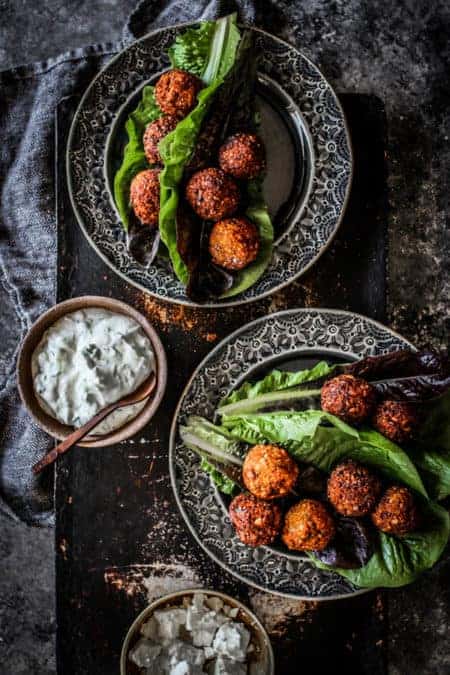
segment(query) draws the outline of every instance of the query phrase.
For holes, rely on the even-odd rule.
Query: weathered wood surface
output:
[[[145,313],[159,331],[168,355],[169,383],[163,403],[148,428],[131,441],[105,449],[78,448],[59,459],[56,477],[56,513],[58,668],[63,675],[87,673],[107,675],[117,672],[121,643],[133,618],[150,600],[166,592],[189,586],[202,586],[224,590],[250,604],[269,630],[276,652],[277,674],[288,675],[302,671],[310,673],[340,672],[376,675],[387,672],[385,594],[371,593],[343,602],[313,603],[293,601],[256,591],[238,582],[207,558],[188,533],[172,497],[167,464],[169,429],[175,406],[190,374],[212,346],[236,328],[261,315],[291,307],[316,306],[349,309],[383,321],[385,314],[385,228],[387,208],[384,151],[384,113],[378,98],[348,95],[341,97],[350,126],[355,155],[355,173],[352,194],[343,225],[331,247],[304,278],[263,302],[220,311],[182,308],[154,300],[123,282],[100,260],[84,238],[67,203],[62,149],[67,128],[68,111],[60,111],[58,136],[59,232],[59,299],[86,294],[108,295],[124,300]]]

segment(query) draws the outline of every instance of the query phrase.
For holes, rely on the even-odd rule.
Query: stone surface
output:
[[[446,215],[448,211],[447,183],[449,163],[449,141],[446,114],[449,105],[448,40],[450,29],[450,7],[446,1],[405,0],[388,4],[380,0],[333,0],[311,0],[295,5],[287,1],[272,4],[260,17],[260,23],[302,48],[323,70],[339,93],[367,93],[381,98],[387,112],[388,134],[387,163],[390,194],[388,286],[389,323],[414,342],[444,345],[449,331],[449,242]],[[0,514],[2,573],[0,580],[0,617],[2,622],[0,651],[3,673],[43,675],[54,672],[54,611],[53,532],[46,530],[33,530]],[[134,4],[134,0],[79,0],[75,3],[59,0],[0,0],[0,69],[55,55],[72,47],[116,39],[129,12]],[[443,588],[450,569],[445,561],[413,587],[388,592],[387,671],[393,675],[432,675],[449,671],[449,594],[433,599],[435,588]]]

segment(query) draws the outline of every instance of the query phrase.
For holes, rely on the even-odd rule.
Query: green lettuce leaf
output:
[[[264,201],[262,190],[262,181],[254,180],[247,183],[247,192],[248,206],[246,212],[247,217],[257,226],[260,240],[260,246],[257,258],[253,263],[235,275],[234,282],[232,288],[221,296],[224,298],[233,296],[243,292],[257,281],[263,274],[271,260],[274,235],[273,225],[269,214],[267,206]]]
[[[198,103],[194,110],[178,124],[175,130],[167,135],[159,144],[160,153],[165,167],[159,176],[161,189],[159,223],[161,238],[168,250],[175,273],[182,283],[187,284],[189,277],[189,272],[179,253],[177,245],[176,218],[179,199],[178,187],[183,177],[184,169],[194,151],[198,135],[206,115],[217,91],[234,64],[240,35],[236,25],[236,14],[222,18],[215,23],[213,42],[202,78],[206,85],[198,94]]]
[[[187,71],[199,77],[202,75],[208,60],[215,26],[215,22],[206,21],[193,28],[189,28],[179,35],[177,37],[174,43],[168,50],[169,57],[172,67]]]
[[[205,457],[201,457],[201,469],[210,475],[211,479],[220,491],[225,494],[232,495],[236,493],[239,487],[232,479],[227,476],[225,476],[223,472],[214,467]]]
[[[430,450],[419,447],[410,450],[410,456],[413,462],[418,468],[428,492],[432,498],[440,501],[450,495],[450,451],[444,449],[438,450]]]
[[[145,156],[142,138],[147,125],[162,115],[161,111],[154,97],[154,86],[144,86],[142,94],[142,98],[135,111],[130,114],[126,122],[125,126],[128,137],[128,142],[124,150],[123,161],[114,178],[114,199],[125,230],[128,231],[131,209],[129,196],[131,180],[140,171],[149,167]]]
[[[219,490],[227,494],[233,494],[238,487],[238,482],[234,479],[240,478],[244,452],[242,444],[237,442],[226,430],[213,424],[204,418],[192,416],[188,420],[186,425],[180,426],[179,432],[185,446],[197,453],[201,460],[201,468],[209,474]]]
[[[368,588],[401,586],[412,582],[425,570],[433,566],[444,550],[450,533],[450,521],[447,512],[438,505],[428,500],[422,481],[412,461],[403,450],[376,432],[369,430],[347,432],[341,424],[331,427],[323,426],[320,411],[307,411],[300,413],[275,413],[263,415],[251,415],[225,419],[225,425],[229,432],[237,438],[248,443],[271,441],[282,445],[300,462],[310,464],[328,473],[338,461],[352,459],[375,469],[391,481],[402,483],[418,493],[424,522],[422,529],[401,538],[377,532],[378,540],[375,552],[368,563],[360,569],[331,568],[352,582],[355,586]],[[323,569],[331,569],[310,554],[311,562]],[[326,421],[334,424],[333,416],[326,416]]]
[[[442,554],[446,546],[450,532],[450,520],[447,511],[433,502],[422,502],[421,509],[425,524],[423,529],[401,537],[396,537],[380,532],[378,534],[379,542],[376,550],[367,564],[359,569],[348,569],[332,568],[336,572],[346,578],[356,586],[365,588],[388,587],[399,587],[413,582],[420,574],[434,565]],[[330,567],[317,560],[313,554],[309,554],[311,561],[318,567],[324,569],[330,569]]]
[[[423,496],[427,498],[427,493],[416,468],[406,452],[376,432],[371,430],[361,431],[354,429],[337,418],[322,411],[310,410],[301,412],[279,412],[256,415],[244,415],[237,417],[226,417],[222,424],[232,436],[239,440],[252,444],[269,441],[280,444],[299,461],[310,464],[326,472],[330,472],[334,465],[344,459],[352,459],[372,466],[383,473],[392,480],[397,480],[409,486]],[[322,426],[323,421],[330,423],[332,427]]]
[[[218,410],[219,414],[224,415],[231,415],[256,411],[259,407],[261,397],[268,395],[262,402],[264,404],[272,400],[276,400],[278,396],[278,392],[295,388],[304,383],[314,381],[324,377],[333,372],[335,366],[330,366],[324,361],[320,361],[313,368],[294,372],[274,370],[261,380],[255,383],[247,382],[242,385],[221,401]],[[244,405],[234,407],[234,404],[242,401],[247,401],[249,406]],[[298,393],[303,389],[299,388]]]
[[[412,459],[419,469],[430,494],[435,499],[442,500],[450,495],[450,392],[430,403],[428,409],[428,414],[416,442],[411,444],[407,449]]]

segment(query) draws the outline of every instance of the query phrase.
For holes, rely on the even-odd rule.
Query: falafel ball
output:
[[[225,269],[232,271],[240,270],[246,267],[255,260],[258,254],[260,243],[258,230],[254,223],[243,217],[236,217],[219,221],[215,224],[211,232],[209,242],[209,251],[213,261],[217,265]]]
[[[374,509],[381,491],[381,484],[378,478],[365,467],[351,460],[340,464],[334,468],[329,477],[327,485],[327,495],[330,502],[339,513],[346,516],[360,517],[368,514]]]
[[[412,438],[420,423],[420,417],[415,406],[408,402],[403,401],[385,400],[377,405],[372,419],[373,425],[379,432],[389,439],[397,443],[404,443]]]
[[[376,394],[374,388],[369,383],[362,379],[349,374],[343,374],[328,380],[323,386],[321,392],[321,406],[323,410],[338,417],[348,423],[358,425],[360,424],[370,416],[375,406],[376,400]]]
[[[281,529],[282,521],[282,513],[280,507],[275,503],[262,500],[255,497],[253,495],[242,493],[235,497],[232,501],[229,507],[229,515],[238,537],[244,544],[254,547],[271,544],[278,535]]]
[[[188,202],[197,215],[203,219],[217,221],[232,216],[236,211],[239,205],[240,197],[239,189],[234,180],[225,174],[221,169],[213,168],[208,168],[197,172],[189,179],[186,188],[186,198]]]
[[[265,149],[262,140],[256,134],[246,133],[238,133],[229,137],[219,149],[219,164],[221,169],[228,174],[238,179],[253,179],[264,171],[265,167]]]
[[[165,115],[148,124],[143,135],[143,143],[145,155],[150,164],[161,164],[161,158],[158,147],[159,142],[168,134],[175,129],[179,120],[174,115]]]
[[[417,529],[420,521],[419,514],[414,498],[410,490],[403,486],[399,486],[395,485],[388,488],[382,497],[372,515],[372,521],[377,528],[386,533],[401,536]]]
[[[203,86],[202,82],[198,77],[188,72],[178,69],[172,69],[162,74],[155,86],[155,98],[161,110],[168,115],[173,115],[179,118],[183,118],[196,106],[198,93]]]
[[[243,481],[247,489],[254,495],[262,499],[276,499],[287,495],[295,485],[300,470],[296,463],[284,449],[275,445],[269,445],[260,444],[252,447],[248,452],[245,458],[242,471]]]
[[[133,179],[130,186],[130,199],[131,205],[135,214],[142,224],[153,226],[157,226],[158,222],[160,202],[160,195],[159,172],[157,169],[148,169],[138,173]]]
[[[335,534],[335,527],[333,519],[324,504],[319,501],[312,499],[304,499],[290,508],[286,514],[284,524],[282,535],[282,540],[289,549],[301,551],[319,551],[326,548]]]

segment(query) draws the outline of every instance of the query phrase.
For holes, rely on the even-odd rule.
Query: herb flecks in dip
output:
[[[156,366],[151,342],[139,324],[130,317],[101,308],[88,308],[65,315],[45,332],[32,357],[32,371],[35,393],[44,410],[62,423],[79,428],[106,406],[135,391],[149,376]],[[95,434],[104,434],[121,426],[137,415],[145,402],[115,411],[95,429]]]

